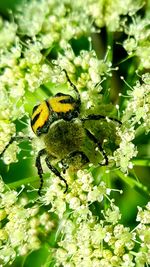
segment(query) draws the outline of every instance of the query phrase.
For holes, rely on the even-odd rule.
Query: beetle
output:
[[[74,98],[69,94],[59,93],[43,101],[33,108],[31,119],[31,127],[36,136],[44,141],[45,147],[39,151],[36,157],[35,163],[40,179],[40,184],[38,192],[40,196],[43,185],[43,170],[41,161],[41,157],[45,157],[45,161],[48,168],[65,183],[65,189],[64,193],[68,191],[68,186],[67,182],[57,167],[59,162],[60,163],[64,174],[71,165],[74,170],[81,168],[94,160],[93,164],[100,159],[98,155],[102,155],[104,159],[104,162],[97,162],[101,166],[108,165],[108,158],[104,149],[100,141],[86,125],[86,121],[93,121],[106,120],[106,116],[98,114],[91,114],[81,117],[81,98],[77,87],[73,84],[68,75],[67,71],[64,68],[63,70],[68,81],[76,96]],[[17,137],[12,137],[0,156],[2,156],[10,144],[15,140],[19,140],[21,138]],[[119,120],[115,118],[109,118],[110,120],[122,124]],[[88,149],[85,149],[87,143]]]

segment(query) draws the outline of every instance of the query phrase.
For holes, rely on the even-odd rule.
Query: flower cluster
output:
[[[115,1],[107,0],[108,1],[103,1],[104,7],[104,18],[105,24],[111,32],[112,31],[122,30],[122,24],[124,24],[124,20],[126,20],[126,16],[128,15],[131,16],[133,15],[145,4],[143,0],[137,0],[133,2],[132,0],[125,0],[127,1],[119,0]],[[124,17],[124,19],[121,18]]]
[[[65,237],[58,243],[59,247],[56,251],[56,266],[60,266],[61,262],[65,266],[71,267],[74,266],[86,266],[90,267],[92,266],[96,267],[101,266],[134,266],[133,261],[132,250],[134,246],[134,233],[131,233],[129,228],[127,228],[120,224],[113,225],[104,220],[97,222],[93,219],[90,220],[87,222],[81,222],[80,224],[74,223],[70,220],[66,220],[62,222],[65,226],[61,229]]]
[[[98,185],[94,185],[94,180],[90,173],[86,171],[78,171],[77,175],[77,179],[71,180],[70,175],[65,177],[69,185],[69,192],[64,196],[60,182],[56,177],[47,183],[46,191],[41,200],[45,205],[51,204],[50,208],[50,212],[55,212],[61,220],[56,235],[58,239],[58,248],[53,250],[54,254],[55,266],[60,266],[60,264],[65,267],[82,266],[96,266],[109,266],[113,267],[120,266],[138,266],[139,262],[142,266],[149,263],[149,211],[149,203],[144,211],[140,207],[137,216],[137,221],[140,222],[133,231],[119,222],[121,218],[121,214],[118,207],[113,203],[113,199],[109,200],[111,190],[107,188],[105,183],[103,181]],[[103,202],[107,198],[110,203],[109,208],[103,209]],[[134,251],[139,238],[143,242],[135,254]],[[92,204],[97,202],[97,214],[95,217]],[[59,237],[61,234],[61,240]]]
[[[43,56],[40,52],[42,48],[38,44],[28,42],[27,48],[21,41],[17,35],[16,31],[18,25],[9,23],[1,23],[0,34],[0,39],[5,37],[4,41],[5,45],[3,45],[0,49],[1,60],[0,65],[1,72],[0,79],[0,97],[1,101],[0,110],[0,149],[0,153],[3,151],[5,146],[16,132],[14,121],[21,118],[26,115],[28,116],[28,113],[26,109],[28,99],[31,99],[31,95],[30,92],[32,92],[39,88],[41,84],[50,80],[51,69],[49,65],[45,62],[43,62]],[[16,148],[15,146],[11,150],[14,155],[13,156],[8,153],[5,162],[10,163],[16,161]],[[11,31],[13,34],[9,35]]]
[[[123,117],[123,121],[127,121],[131,124],[131,128],[133,125],[137,132],[137,130],[140,125],[142,124],[142,127],[144,127],[146,132],[148,133],[150,129],[150,115],[149,117],[150,111],[150,74],[148,73],[146,73],[141,76],[142,82],[141,84],[138,80],[137,82],[133,89],[128,92],[128,95],[131,97],[124,112]]]
[[[82,3],[78,0],[74,2],[67,1],[63,1],[55,0],[57,1],[51,0],[41,0],[37,5],[37,0],[35,0],[29,3],[26,0],[23,6],[21,6],[20,11],[18,8],[18,13],[16,16],[18,23],[19,29],[23,35],[26,35],[32,37],[36,36],[37,40],[41,43],[44,49],[51,48],[56,42],[61,43],[61,40],[65,40],[66,42],[71,39],[79,37],[90,32],[91,30],[91,26],[92,22],[87,15],[86,6],[89,1]]]
[[[128,168],[133,168],[132,164],[131,159],[136,156],[138,152],[136,147],[132,142],[142,125],[142,130],[145,130],[146,133],[148,133],[150,129],[150,73],[146,73],[142,75],[141,80],[142,78],[142,84],[138,81],[134,87],[132,87],[134,88],[127,93],[130,98],[128,101],[126,108],[123,112],[122,123],[123,121],[123,127],[120,129],[118,129],[118,134],[121,139],[121,141],[119,145],[119,147],[114,153],[114,157],[116,164],[120,167],[123,172],[127,172]]]
[[[37,204],[31,207],[27,207],[29,204],[29,200],[25,197],[19,198],[19,194],[14,190],[8,190],[1,179],[0,181],[0,207],[1,205],[0,214],[0,223],[1,221],[0,230],[0,266],[5,266],[7,263],[11,264],[17,256],[21,256],[25,255],[30,251],[35,250],[39,248],[41,244],[40,238],[39,237],[41,232],[44,230],[46,236],[49,234],[54,226],[54,222],[50,218],[49,214],[46,212],[39,213],[39,208]]]
[[[80,51],[79,55],[75,55],[75,54],[71,46],[67,44],[68,45],[63,47],[64,51],[63,54],[59,52],[57,60],[53,60],[54,66],[54,71],[52,77],[53,82],[58,83],[63,83],[66,78],[65,73],[61,70],[65,69],[67,72],[71,80],[77,87],[80,92],[81,98],[83,103],[82,107],[86,110],[92,108],[90,107],[95,107],[98,102],[102,104],[102,96],[100,93],[103,88],[101,84],[105,79],[111,75],[111,61],[103,59],[99,60],[95,52],[92,48],[90,51],[84,50]],[[89,38],[89,44],[92,42]]]
[[[126,172],[129,170],[127,169],[132,169],[133,167],[131,160],[132,158],[136,156],[138,152],[136,147],[132,142],[135,137],[135,131],[133,127],[129,129],[120,129],[118,130],[118,134],[120,137],[121,141],[119,145],[119,148],[116,149],[114,153],[114,159],[116,163],[116,166],[121,168],[120,169],[124,172]]]
[[[79,217],[78,216],[79,214],[82,220],[82,216],[85,221],[91,213],[89,207],[93,202],[97,201],[101,202],[102,201],[104,196],[107,192],[106,183],[102,182],[97,186],[98,185],[93,186],[93,178],[90,173],[86,170],[84,171],[80,170],[77,172],[77,176],[76,179],[70,175],[66,175],[66,179],[69,187],[69,189],[68,193],[64,194],[60,185],[60,179],[56,177],[55,177],[49,181],[45,189],[46,191],[42,198],[42,202],[46,205],[52,204],[51,211],[55,211],[59,218],[62,218],[69,207],[69,209],[73,210],[73,216]],[[63,186],[63,181],[62,184]]]
[[[149,69],[150,67],[150,61],[149,57],[150,49],[150,42],[149,38],[150,34],[150,28],[149,30],[150,21],[148,17],[148,16],[144,19],[143,19],[140,17],[133,18],[133,23],[128,26],[125,26],[125,32],[127,33],[128,37],[124,42],[124,47],[130,56],[135,55],[139,58],[140,62],[140,67],[145,67],[143,68]]]
[[[138,264],[138,266],[144,266],[145,263],[150,264],[150,256],[149,258],[150,252],[150,226],[149,228],[150,222],[150,202],[148,202],[148,203],[145,208],[145,209],[140,208],[142,207],[138,207],[137,221],[139,222],[138,226],[136,227],[136,231],[138,238],[139,236],[140,243],[140,247],[139,251],[136,255],[136,260]]]
[[[101,0],[98,1],[94,0],[87,0],[81,3],[81,1],[77,0],[74,2],[64,0],[60,2],[59,0],[47,0],[49,1],[42,0],[37,4],[37,0],[35,0],[29,3],[26,0],[19,10],[16,17],[18,22],[19,28],[22,34],[33,37],[39,34],[38,39],[42,43],[44,48],[50,48],[54,43],[59,42],[59,43],[63,40],[67,41],[73,38],[77,38],[83,35],[88,35],[92,32],[105,26],[107,26],[110,31],[122,30],[122,20],[121,16],[133,15],[146,3],[142,0],[136,0],[134,3],[132,0],[120,1],[114,2],[110,0],[105,1]]]

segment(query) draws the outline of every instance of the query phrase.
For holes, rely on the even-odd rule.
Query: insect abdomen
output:
[[[83,146],[84,135],[84,131],[82,127],[82,123],[77,119],[75,119],[70,122],[60,119],[52,124],[49,129],[48,133],[44,136],[44,139],[46,147],[47,152],[55,157],[59,159],[61,159],[65,157],[70,153],[74,151],[81,150],[82,144]]]

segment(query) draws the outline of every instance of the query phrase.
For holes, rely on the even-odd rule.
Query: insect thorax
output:
[[[67,156],[70,153],[74,151],[81,151],[84,140],[84,129],[83,129],[81,121],[77,118],[75,119],[70,120],[72,121],[66,121],[62,119],[55,121],[57,122],[52,123],[50,127],[49,128],[48,133],[43,136],[46,148],[47,151],[49,155],[51,155],[60,160]]]

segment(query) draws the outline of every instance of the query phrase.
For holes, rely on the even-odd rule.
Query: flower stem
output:
[[[127,184],[132,188],[138,192],[139,193],[146,198],[149,197],[150,197],[150,191],[149,193],[148,188],[139,182],[135,180],[131,177],[126,175],[119,170],[116,170],[115,173]]]
[[[150,165],[150,158],[146,158],[148,159],[136,159],[132,160],[132,162],[134,165],[135,166],[142,166],[149,167]]]
[[[34,183],[38,181],[39,181],[39,176],[33,176],[23,179],[10,183],[7,184],[7,187],[8,185],[10,189],[15,189],[23,185],[26,185]],[[48,174],[46,174],[45,173],[44,178],[46,178],[50,175]]]

